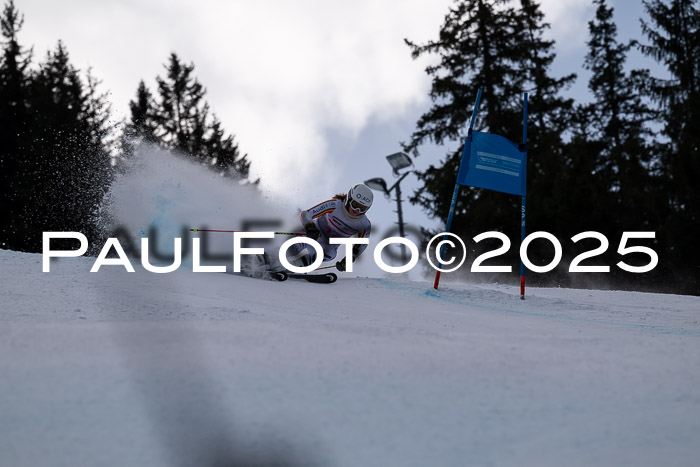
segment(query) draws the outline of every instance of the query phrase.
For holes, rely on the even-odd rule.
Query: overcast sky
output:
[[[36,62],[61,39],[70,53],[73,64],[82,69],[91,68],[109,94],[116,115],[124,117],[141,78],[154,90],[155,76],[163,74],[168,55],[174,51],[186,62],[194,62],[196,75],[207,90],[207,100],[228,131],[235,134],[242,150],[250,155],[254,174],[261,177],[264,190],[287,193],[303,207],[363,180],[379,176],[394,182],[384,156],[400,149],[398,142],[408,139],[420,114],[429,108],[429,82],[423,70],[427,62],[412,61],[404,37],[420,43],[436,37],[451,0],[416,0],[388,1],[368,0],[340,1],[126,0],[116,1],[82,0],[61,1],[15,0],[26,20],[20,38],[24,46],[33,45]],[[586,76],[581,68],[587,35],[587,24],[595,12],[590,0],[546,0],[541,2],[558,48],[554,73],[578,72],[579,80],[570,92],[580,99],[586,99]],[[640,0],[613,3],[621,40],[639,36],[639,18],[643,12]],[[394,220],[393,204],[378,197],[372,215],[387,229]],[[447,148],[431,148],[414,162],[420,170],[440,161]],[[418,208],[406,206],[408,221],[426,226],[426,218]],[[417,185],[411,175],[405,182],[404,193]]]

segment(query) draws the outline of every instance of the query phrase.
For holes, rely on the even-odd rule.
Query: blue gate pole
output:
[[[523,145],[525,153],[523,169],[524,170],[523,177],[524,182],[526,185],[527,165],[527,108],[528,94],[524,92],[523,99],[524,105],[523,128]],[[523,243],[526,235],[526,195],[522,195],[521,216],[521,247]],[[521,283],[521,299],[524,300],[525,296],[525,265],[521,257],[520,281]],[[525,194],[526,190],[522,190]]]
[[[464,161],[464,156],[469,149],[468,146],[471,141],[471,136],[479,106],[482,93],[481,87],[479,88],[468,131],[468,135],[465,141],[462,155],[459,166],[457,179],[454,190],[447,221],[445,233],[449,232],[451,227],[452,222],[460,187],[459,180],[459,175],[462,169],[462,164]],[[442,260],[446,247],[444,243],[440,250],[439,256],[437,259],[441,267],[442,265]],[[434,284],[434,289],[438,289],[441,271],[437,269]],[[446,234],[443,239],[447,238]]]

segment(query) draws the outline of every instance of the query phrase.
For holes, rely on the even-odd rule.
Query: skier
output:
[[[366,214],[373,201],[373,193],[365,184],[356,184],[345,194],[337,194],[332,198],[300,213],[301,222],[306,232],[307,237],[317,241],[323,249],[324,255],[324,262],[333,260],[336,256],[339,245],[330,243],[329,238],[348,238],[355,235],[359,238],[369,238],[371,230],[371,223]],[[304,266],[311,264],[316,260],[316,250],[298,243],[289,248],[290,261],[294,261]],[[366,248],[367,244],[353,246],[352,253],[353,260],[358,257]],[[336,263],[336,268],[340,271],[346,271],[346,257]]]

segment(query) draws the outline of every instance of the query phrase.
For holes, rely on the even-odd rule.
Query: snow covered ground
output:
[[[512,465],[549,466],[697,466],[700,461],[700,298],[626,292],[529,288],[527,301],[519,301],[517,286],[482,286],[445,282],[434,292],[428,283],[392,279],[341,277],[337,284],[277,283],[224,274],[191,272],[185,268],[163,275],[108,266],[91,275],[91,258],[63,259],[52,264],[51,273],[41,273],[41,256],[0,250],[0,466],[197,466],[229,465],[417,466]]]

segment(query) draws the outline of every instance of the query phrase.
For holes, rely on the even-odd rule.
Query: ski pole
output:
[[[252,231],[230,230],[204,229],[192,228],[194,229],[188,229],[193,232],[216,232],[233,233],[237,233],[250,232]],[[307,234],[304,232],[273,232],[274,234],[285,235],[291,235],[304,236]]]

